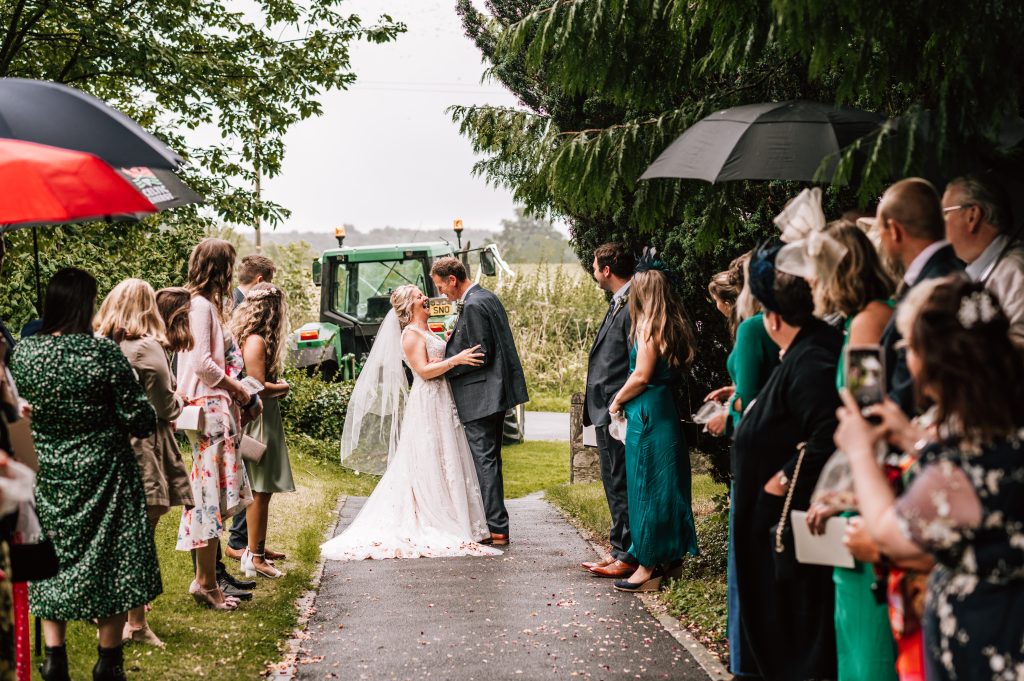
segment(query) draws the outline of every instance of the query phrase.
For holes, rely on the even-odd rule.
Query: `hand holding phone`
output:
[[[879,418],[866,413],[867,408],[880,403],[885,399],[886,375],[884,361],[884,355],[880,346],[869,346],[847,347],[844,352],[845,384],[850,391],[866,419],[874,423],[880,422]]]

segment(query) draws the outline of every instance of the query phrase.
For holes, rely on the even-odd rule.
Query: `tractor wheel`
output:
[[[503,425],[503,444],[519,444],[525,441],[525,405],[519,405],[507,411],[505,417]]]

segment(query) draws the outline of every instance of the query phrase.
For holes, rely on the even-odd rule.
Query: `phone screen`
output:
[[[859,406],[863,409],[869,406],[882,402],[885,395],[885,384],[886,378],[884,369],[883,356],[880,346],[847,347],[846,358],[846,386],[851,392]]]

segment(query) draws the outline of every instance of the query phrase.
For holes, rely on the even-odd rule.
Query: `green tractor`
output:
[[[324,380],[352,380],[356,378],[387,312],[391,309],[390,294],[397,287],[406,284],[416,285],[430,297],[431,315],[428,323],[432,331],[445,340],[455,321],[455,305],[438,294],[429,273],[433,262],[440,257],[458,256],[468,265],[469,253],[479,253],[480,273],[495,277],[499,268],[512,275],[494,245],[476,249],[457,250],[444,241],[370,246],[343,246],[344,230],[336,231],[339,247],[325,251],[312,264],[312,282],[321,289],[319,321],[307,323],[293,332],[290,345],[293,363],[311,374],[319,372]],[[507,414],[505,425],[505,442],[523,442],[524,407],[520,405]]]

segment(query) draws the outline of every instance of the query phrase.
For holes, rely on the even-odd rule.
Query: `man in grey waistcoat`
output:
[[[529,401],[525,377],[511,331],[506,311],[495,294],[468,280],[466,268],[458,258],[448,257],[435,260],[431,270],[431,277],[438,291],[455,302],[458,316],[447,345],[445,357],[449,358],[468,348],[479,345],[484,357],[480,366],[459,365],[450,370],[447,375],[459,416],[464,428],[475,463],[492,545],[506,545],[509,541],[509,517],[505,506],[501,459],[502,430],[505,413],[511,408]]]
[[[599,452],[602,480],[612,520],[610,533],[611,553],[600,561],[583,563],[582,567],[597,576],[626,579],[636,570],[637,560],[628,552],[631,545],[628,513],[624,443],[609,435],[609,405],[629,376],[629,335],[631,323],[628,306],[628,294],[636,260],[621,244],[609,243],[597,247],[592,265],[594,279],[602,289],[612,294],[608,311],[600,327],[589,355],[584,412],[584,425],[594,425]]]

